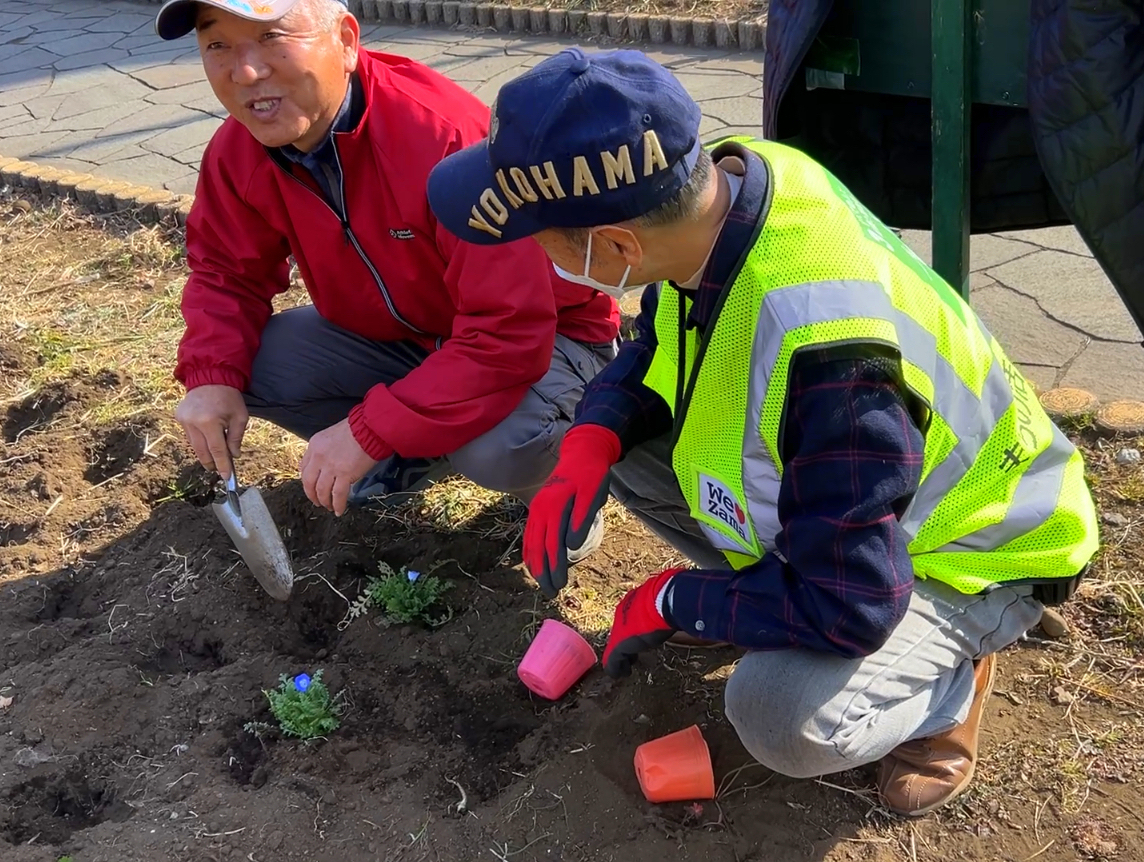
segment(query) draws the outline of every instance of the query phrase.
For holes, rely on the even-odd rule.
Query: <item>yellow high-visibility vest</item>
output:
[[[1081,454],[1044,412],[1034,391],[969,305],[823,167],[794,148],[738,135],[710,145],[737,142],[764,159],[770,171],[771,202],[755,244],[747,254],[706,337],[699,368],[695,369],[699,335],[689,329],[683,339],[685,356],[679,357],[681,319],[691,308],[661,286],[655,327],[659,343],[644,381],[671,406],[678,426],[672,465],[686,501],[708,540],[738,569],[774,550],[779,527],[777,504],[783,468],[779,446],[792,359],[800,350],[861,341],[891,347],[900,356],[902,385],[926,406],[924,462],[920,485],[901,520],[917,577],[939,580],[967,594],[1001,583],[1044,582],[1075,577],[1099,547],[1098,521]],[[681,373],[690,393],[680,425],[677,385]]]

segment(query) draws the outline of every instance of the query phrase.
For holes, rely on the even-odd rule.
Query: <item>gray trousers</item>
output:
[[[966,719],[974,691],[973,661],[1014,643],[1040,620],[1042,607],[1028,586],[998,588],[982,595],[966,596],[936,581],[918,579],[907,612],[885,645],[869,657],[854,659],[803,649],[746,652],[732,673],[725,688],[725,713],[749,753],[767,768],[791,777],[802,778],[834,773],[878,761],[901,743],[947,731]],[[652,531],[702,568],[729,569],[726,559],[708,543],[687,508],[670,465],[670,440],[663,436],[633,449],[612,471],[611,493]]]
[[[391,384],[405,376],[425,359],[429,352],[410,342],[375,342],[340,328],[321,317],[313,306],[307,305],[274,314],[263,331],[260,348],[253,363],[250,387],[244,395],[249,412],[307,440],[320,431],[343,420],[374,384]],[[569,428],[586,383],[615,355],[615,345],[588,345],[557,335],[549,369],[543,378],[532,386],[516,409],[498,425],[445,457],[454,471],[486,489],[513,494],[527,504],[554,469],[564,433]]]

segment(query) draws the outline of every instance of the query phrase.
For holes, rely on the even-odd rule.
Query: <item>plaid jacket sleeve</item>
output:
[[[586,387],[576,409],[575,425],[594,424],[609,428],[620,438],[623,455],[638,444],[667,433],[672,428],[672,416],[669,406],[661,397],[642,382],[649,367],[657,345],[654,323],[657,307],[658,285],[647,285],[641,296],[641,309],[635,321],[636,337],[622,343],[617,355]]]
[[[856,658],[874,652],[884,643],[907,610],[915,576],[900,520],[920,481],[924,441],[897,386],[893,360],[875,357],[836,359],[812,353],[801,356],[792,375],[783,457],[785,465],[777,506],[782,531],[777,536],[777,551],[746,570],[692,570],[673,577],[667,610],[673,625],[691,634],[758,651],[802,647]]]

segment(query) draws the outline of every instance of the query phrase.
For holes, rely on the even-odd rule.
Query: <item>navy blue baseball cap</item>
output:
[[[513,242],[548,228],[584,228],[617,223],[646,214],[675,195],[687,183],[699,155],[701,109],[671,72],[640,51],[625,49],[589,53],[570,47],[548,58],[502,87],[492,107],[488,138],[441,160],[428,179],[428,204],[444,227],[466,242],[485,245]]]

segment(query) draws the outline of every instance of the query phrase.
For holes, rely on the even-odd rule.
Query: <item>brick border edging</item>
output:
[[[604,38],[631,43],[761,51],[765,42],[766,16],[738,19],[653,15],[638,13],[553,9],[541,5],[526,7],[499,3],[452,0],[348,0],[349,10],[363,23],[393,24],[431,29],[490,29],[506,35]],[[144,5],[159,5],[165,0],[130,0]]]
[[[166,222],[184,228],[194,195],[176,195],[168,191],[138,184],[99,177],[89,174],[41,165],[27,160],[0,156],[0,183],[16,190],[33,192],[44,198],[58,198],[73,201],[82,209],[92,214],[109,214],[133,210],[140,221],[146,224],[161,225]]]

